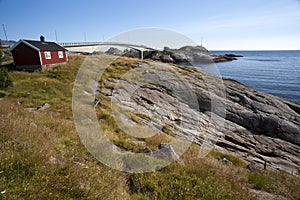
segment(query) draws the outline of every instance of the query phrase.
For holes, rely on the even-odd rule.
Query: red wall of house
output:
[[[58,53],[58,51],[50,51],[51,53],[51,59],[46,59],[45,54],[46,51],[40,51],[41,55],[42,63],[43,65],[52,64],[64,62],[67,62],[67,55],[66,51],[63,51],[64,58],[63,56],[63,58],[59,58]]]
[[[15,65],[40,65],[40,63],[39,52],[24,44],[25,43],[20,43],[16,48],[12,50],[12,53]]]

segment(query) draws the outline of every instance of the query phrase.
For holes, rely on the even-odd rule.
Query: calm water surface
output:
[[[222,54],[229,53],[241,55],[245,56],[236,61],[220,63],[216,63],[219,70],[222,77],[234,79],[254,89],[269,93],[300,103],[300,51],[211,51],[215,54]]]

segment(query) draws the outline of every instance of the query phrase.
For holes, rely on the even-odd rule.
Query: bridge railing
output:
[[[70,42],[66,43],[59,43],[61,46],[66,47],[77,47],[84,46],[101,45],[120,46],[135,47],[146,48],[144,49],[154,50],[155,48],[144,46],[146,45],[140,45],[127,43],[113,42]]]
[[[74,46],[83,45],[81,46],[90,45],[95,45],[104,43],[102,42],[65,42],[63,43],[59,43],[59,45],[64,46]]]

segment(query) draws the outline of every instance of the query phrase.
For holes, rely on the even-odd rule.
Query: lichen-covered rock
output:
[[[199,69],[191,67],[181,67],[153,61],[141,61],[141,64],[133,69],[143,71],[136,80],[123,78],[115,82],[120,86],[113,89],[109,97],[120,104],[122,108],[148,116],[147,120],[140,120],[146,125],[161,130],[164,124],[168,125],[170,131],[178,136],[183,137],[200,145],[206,140],[216,144],[216,149],[234,153],[249,163],[259,167],[274,170],[283,170],[296,174],[300,166],[300,105],[285,99],[251,89],[233,80],[227,79],[222,80]],[[183,55],[181,60],[187,59]],[[104,94],[108,93],[103,89]]]

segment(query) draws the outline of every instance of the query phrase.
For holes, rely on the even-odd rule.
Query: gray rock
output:
[[[250,189],[250,191],[257,200],[287,200],[287,198],[283,197],[284,196],[269,193],[264,191],[252,189]]]
[[[111,55],[119,56],[123,54],[123,51],[119,50],[118,48],[112,47],[108,49],[105,53]]]
[[[169,63],[173,63],[174,62],[173,58],[169,55],[164,55],[160,57],[160,60],[163,62]]]
[[[232,165],[232,162],[225,158],[223,158],[222,161],[224,163],[228,166]]]
[[[36,109],[39,110],[45,110],[51,107],[51,105],[47,103],[46,103],[42,106],[40,106]]]
[[[160,61],[168,63],[173,63],[177,64],[190,65],[201,64],[205,63],[222,62],[236,60],[236,57],[242,57],[239,55],[230,54],[220,55],[214,55],[209,52],[205,47],[201,46],[185,46],[178,49],[172,49],[165,47],[163,51],[157,51],[159,50],[148,52],[144,52],[144,59],[151,59],[155,61]],[[118,56],[125,56],[135,58],[140,58],[140,52],[136,50],[132,49],[126,49],[123,51],[112,47],[105,52],[106,54]]]
[[[152,153],[152,156],[160,159],[165,160],[172,162],[173,162],[179,159],[179,157],[171,145],[172,144],[163,143],[159,145],[159,150]]]
[[[264,168],[260,165],[252,163],[252,164],[247,165],[247,168],[252,172],[261,172],[263,169]]]
[[[146,146],[146,142],[142,141],[132,138],[128,138],[127,140],[126,138],[126,141],[135,145],[140,146],[144,146],[142,147]]]
[[[25,111],[31,112],[37,110],[37,108],[24,108]]]
[[[152,151],[149,147],[145,146],[146,147],[142,147],[139,151],[139,153],[149,153],[147,154],[152,155],[151,152],[152,154]]]
[[[226,165],[228,166],[232,165],[232,162],[226,158],[224,157],[223,159],[221,156],[217,156],[216,159],[221,162],[222,162]]]
[[[137,88],[137,83],[123,79],[118,81],[123,87],[116,87],[109,98],[114,98],[114,102],[118,102],[122,108],[143,113],[151,117],[150,123],[147,119],[141,123],[161,131],[166,123],[175,135],[183,137],[200,145],[207,139],[212,140],[218,149],[237,154],[246,161],[264,168],[265,160],[267,163],[266,170],[284,170],[292,173],[299,168],[300,158],[300,105],[278,97],[251,89],[231,79],[222,80],[203,71],[192,67],[178,67],[161,62],[143,61],[140,66],[135,66],[135,69],[146,69],[148,73],[143,73],[141,79],[148,81]],[[161,155],[153,151],[154,156],[161,156],[171,160],[176,160],[178,156],[171,146],[161,145],[160,149]],[[177,55],[182,60],[190,59],[190,55],[184,55],[166,47],[164,51]],[[192,51],[199,54],[211,55],[200,48]],[[223,80],[226,95],[218,90]],[[154,72],[150,71],[154,67],[159,68]],[[106,94],[105,90],[101,90],[102,95]],[[223,111],[226,111],[226,116],[224,115]],[[179,72],[177,74],[171,71]]]
[[[89,168],[86,164],[78,162],[74,161],[76,162],[73,162],[73,164],[76,168],[77,167],[88,169]]]
[[[49,158],[51,164],[56,165],[60,165],[64,163],[59,159],[55,157],[51,156],[50,159]]]
[[[38,128],[37,124],[33,122],[32,123],[31,121],[30,126],[34,128]]]

